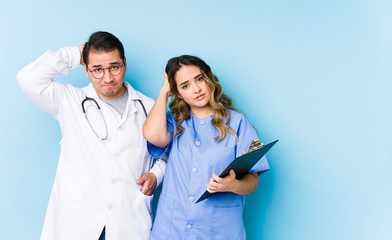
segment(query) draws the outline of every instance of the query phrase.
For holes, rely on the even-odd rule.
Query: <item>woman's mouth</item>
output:
[[[205,96],[205,93],[203,94],[198,95],[195,99],[194,97],[194,100],[198,101],[202,100]]]

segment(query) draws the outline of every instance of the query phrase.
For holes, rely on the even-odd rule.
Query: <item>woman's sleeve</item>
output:
[[[175,130],[174,125],[175,127],[174,121],[175,121],[170,112],[167,112],[166,116],[167,122],[167,131],[169,132],[170,136],[170,141],[168,145],[164,148],[161,148],[154,145],[147,141],[147,148],[149,153],[152,157],[157,158],[161,157],[166,151],[170,151],[171,145],[172,147],[174,128]]]
[[[238,141],[236,145],[236,157],[238,157],[248,152],[249,148],[250,145],[253,140],[259,140],[259,139],[255,130],[248,120],[244,117],[243,116],[240,120],[238,130],[237,128]],[[259,175],[270,169],[268,162],[265,156],[263,156],[254,166],[249,172],[251,173],[256,171]]]

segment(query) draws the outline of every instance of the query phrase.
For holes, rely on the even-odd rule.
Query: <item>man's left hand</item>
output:
[[[153,192],[157,185],[157,178],[154,173],[149,172],[144,174],[136,181],[137,184],[142,185],[141,191],[144,195],[151,196]]]

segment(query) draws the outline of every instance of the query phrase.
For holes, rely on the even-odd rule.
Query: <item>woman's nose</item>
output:
[[[194,89],[195,94],[196,93],[200,92],[200,88],[201,89],[198,85],[199,84],[195,84]]]

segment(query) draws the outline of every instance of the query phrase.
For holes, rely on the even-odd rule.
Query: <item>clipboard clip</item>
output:
[[[259,142],[261,141],[257,139],[253,140],[252,140],[251,144],[250,142],[249,148],[247,153],[249,153],[257,150],[264,147],[264,144]]]
[[[264,147],[265,145],[263,143],[259,143],[261,142],[257,139],[253,140],[252,141],[250,144],[247,152],[246,153],[244,149],[243,154],[243,155],[257,150]]]

